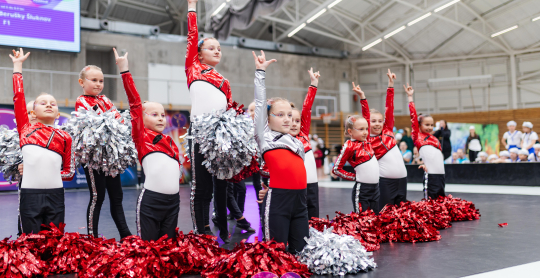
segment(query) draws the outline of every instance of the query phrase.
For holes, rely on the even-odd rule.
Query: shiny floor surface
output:
[[[539,272],[540,264],[534,262],[540,261],[540,232],[540,196],[519,193],[501,194],[498,186],[488,186],[480,193],[465,193],[453,192],[453,196],[473,201],[482,214],[481,220],[475,221],[453,223],[453,227],[441,232],[442,239],[436,242],[420,243],[383,243],[379,251],[374,251],[374,258],[379,267],[371,272],[344,276],[346,277],[461,277],[475,275],[474,277],[504,277],[496,274],[514,273],[513,277],[538,277],[526,275],[533,269],[536,276]],[[86,232],[86,213],[89,196],[88,190],[69,190],[65,192],[66,202],[66,230],[70,232],[78,231],[82,233]],[[320,187],[320,215],[334,217],[336,211],[350,212],[352,207],[350,200],[350,189],[338,186],[339,182],[335,187]],[[256,236],[263,238],[258,219],[258,208],[255,202],[255,193],[252,186],[248,185],[245,215],[257,232],[253,234],[241,233],[235,226],[235,221],[228,221],[233,243],[223,247],[232,248],[234,243],[246,239],[253,241]],[[17,230],[17,211],[18,201],[17,194],[3,192],[0,196],[0,210],[2,214],[2,225],[0,225],[0,237],[16,236]],[[135,233],[135,206],[139,190],[135,188],[125,188],[123,204],[128,224],[132,232]],[[182,231],[189,232],[192,228],[189,206],[189,187],[180,186],[181,206],[178,225]],[[107,197],[102,210],[99,227],[99,233],[108,238],[120,238],[109,212]],[[408,191],[408,200],[420,200],[423,193],[416,191]],[[501,228],[496,224],[506,222],[508,226]],[[64,275],[56,277],[73,277],[73,275]]]

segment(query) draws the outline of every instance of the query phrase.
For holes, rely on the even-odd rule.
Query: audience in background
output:
[[[399,148],[405,164],[410,164],[413,157],[413,155],[411,151],[407,149],[407,144],[403,141],[399,143]]]
[[[510,154],[510,161],[508,162],[517,162],[521,161],[519,159],[519,149],[517,148],[512,148],[509,150]]]
[[[489,155],[488,160],[489,163],[498,163],[499,161],[499,157],[495,154],[491,154],[493,155]]]
[[[414,147],[414,145],[413,141],[411,137],[411,131],[410,127],[405,127],[403,130],[402,137],[401,141],[403,141],[407,144],[408,150],[413,151]]]
[[[463,149],[458,149],[457,152],[457,163],[460,164],[470,163],[470,160],[468,160]]]
[[[503,146],[508,150],[512,148],[519,148],[521,145],[522,134],[520,131],[516,130],[517,124],[515,121],[509,121],[507,124],[508,131],[504,133],[503,137],[501,140],[502,146]]]
[[[499,154],[499,158],[500,156],[499,162],[508,163],[506,162],[511,162],[510,156],[510,152],[508,151],[501,151]]]
[[[452,152],[452,148],[450,140],[451,132],[447,124],[446,120],[440,120],[438,124],[440,127],[436,132],[435,130],[434,136],[437,137],[440,142],[442,150],[443,155],[445,160],[449,158],[450,157]]]
[[[469,136],[467,139],[465,146],[465,153],[468,153],[469,157],[469,161],[474,162],[475,162],[478,154],[482,149],[481,141],[480,137],[476,133],[475,128],[474,126],[470,126],[469,131]]]
[[[539,157],[540,157],[539,153],[540,151],[540,143],[539,145],[538,143],[533,145],[534,151],[534,153],[530,154],[529,157],[528,156],[530,162],[538,162],[540,161]]]
[[[421,158],[420,157],[419,152],[417,147],[415,146],[413,149],[413,160],[411,164],[416,164],[420,165],[424,163],[423,162]]]
[[[534,150],[533,145],[537,143],[538,137],[537,133],[532,130],[533,126],[534,125],[530,122],[525,121],[527,122],[524,122],[522,128],[523,128],[522,141],[521,148],[527,151],[528,151],[529,154],[534,153]]]
[[[399,132],[395,134],[395,136],[396,144],[399,145],[403,137],[402,133],[399,133]]]
[[[488,163],[488,154],[485,152],[479,152],[478,155],[477,159],[474,161],[477,163]]]

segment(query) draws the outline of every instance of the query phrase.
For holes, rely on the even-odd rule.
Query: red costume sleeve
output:
[[[332,172],[336,175],[342,178],[353,181],[356,179],[356,174],[344,170],[343,168],[347,161],[349,160],[351,152],[348,149],[350,142],[350,140],[343,145],[343,148],[339,156],[336,161],[333,169]]]
[[[17,130],[20,136],[25,127],[29,125],[29,121],[24,94],[23,77],[21,73],[13,73],[13,86],[14,94],[13,98],[14,104],[14,110],[16,121],[17,126]]]
[[[317,87],[313,86],[310,86],[304,102],[303,104],[301,118],[301,133],[305,135],[306,136],[309,134],[310,130],[311,119],[313,102],[317,91]]]
[[[198,59],[198,37],[197,16],[196,12],[189,11],[187,15],[188,21],[188,29],[187,46],[185,66],[186,69],[190,68]]]
[[[72,154],[72,138],[67,134],[64,135],[64,136],[66,144],[65,149],[66,147],[63,157],[63,168],[61,172],[61,176],[63,181],[70,181],[73,179],[75,172],[75,166],[74,157]]]
[[[368,99],[361,99],[360,101],[362,108],[362,115],[367,122],[368,124],[368,131],[370,131],[370,113],[369,106],[367,100]]]
[[[411,120],[412,132],[411,136],[414,143],[418,140],[419,136],[419,126],[417,113],[415,107],[414,102],[409,102],[409,107]]]
[[[126,72],[121,74],[124,87],[129,102],[132,126],[132,138],[137,149],[138,153],[142,153],[143,139],[144,132],[143,111],[140,96],[135,86],[134,81],[130,72]]]
[[[394,123],[395,125],[394,110],[394,88],[390,86],[387,90],[386,102],[385,115],[385,122],[384,127],[388,130],[393,131]]]

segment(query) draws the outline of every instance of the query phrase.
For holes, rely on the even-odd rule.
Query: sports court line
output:
[[[515,277],[526,278],[539,277],[540,265],[540,261],[534,262],[526,264],[505,268],[498,270],[491,271],[473,275],[464,277],[461,278],[502,278]]]

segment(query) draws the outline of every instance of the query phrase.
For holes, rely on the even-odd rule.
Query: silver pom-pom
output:
[[[59,128],[71,134],[76,166],[84,163],[90,168],[96,170],[103,171],[106,175],[114,177],[124,172],[126,168],[136,164],[138,158],[136,148],[132,140],[131,133],[131,124],[129,111],[125,111],[119,119],[115,118],[116,114],[109,110],[99,115],[94,111],[90,111],[79,107],[79,110],[72,112],[72,116],[68,122]]]
[[[22,153],[20,149],[20,144],[19,135],[16,129],[11,130],[4,127],[0,127],[0,165],[1,171],[5,180],[10,182],[20,180],[20,174],[18,170],[18,166],[22,161]]]
[[[205,159],[202,163],[212,175],[214,175],[219,179],[225,180],[230,179],[241,172],[243,168],[251,164],[253,156],[257,156],[257,144],[254,138],[254,127],[252,119],[243,114],[237,115],[235,109],[230,109],[226,111],[220,110],[193,117],[191,125],[192,130],[192,134],[189,138],[200,145],[199,152],[204,155]]]
[[[349,235],[337,235],[332,232],[333,228],[325,229],[322,233],[313,228],[310,228],[310,234],[309,238],[305,238],[307,244],[302,251],[297,257],[300,262],[306,264],[312,272],[318,275],[324,275],[329,274],[337,276],[338,275],[342,276],[348,273],[357,273],[361,271],[368,271],[378,266],[372,257],[372,252],[367,252],[365,248],[361,245],[360,241]]]

